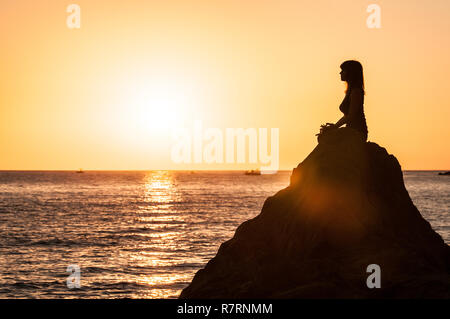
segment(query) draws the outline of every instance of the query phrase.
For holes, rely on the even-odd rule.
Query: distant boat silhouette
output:
[[[249,170],[245,172],[245,175],[261,175],[261,171],[258,169],[254,170]]]
[[[448,172],[439,172],[438,175],[450,175],[450,171],[446,171]]]
[[[84,173],[84,172],[81,168],[77,171],[75,172],[77,173]]]

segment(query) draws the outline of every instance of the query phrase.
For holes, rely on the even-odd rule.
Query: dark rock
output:
[[[181,292],[181,298],[450,298],[450,248],[422,217],[410,198],[404,184],[401,168],[395,157],[376,144],[362,141],[357,132],[347,128],[329,131],[320,138],[320,143],[312,152],[292,173],[290,185],[265,201],[261,214],[237,227],[234,237],[221,245],[216,256],[208,262],[205,268],[198,271],[190,285]],[[369,264],[378,264],[381,268],[381,288],[369,289],[365,283],[369,275],[366,271]]]

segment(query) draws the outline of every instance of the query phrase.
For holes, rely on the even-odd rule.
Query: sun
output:
[[[182,112],[185,106],[185,102],[182,97],[175,92],[166,89],[162,90],[159,88],[149,88],[149,90],[138,92],[136,96],[130,101],[130,108],[133,113],[133,122],[140,128],[145,128],[149,130],[158,129],[163,129],[176,127],[179,121]]]
[[[161,131],[165,131],[179,127],[189,112],[192,108],[192,94],[184,87],[177,82],[176,79],[165,79],[161,78],[157,81],[153,81],[142,84],[132,86],[127,92],[127,96],[125,100],[129,120],[131,125],[136,129],[143,133],[156,133]]]
[[[110,119],[107,129],[117,143],[125,144],[130,147],[146,147],[151,144],[160,147],[167,147],[176,131],[192,124],[194,119],[202,118],[205,104],[205,93],[210,91],[205,90],[203,77],[191,73],[180,67],[175,69],[163,67],[143,68],[137,72],[124,73],[122,77],[115,79],[115,90],[110,94],[111,104],[107,111],[107,115]]]

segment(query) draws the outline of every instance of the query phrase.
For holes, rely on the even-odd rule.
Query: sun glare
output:
[[[199,100],[201,94],[197,88],[193,79],[187,78],[181,71],[181,74],[168,70],[154,70],[153,74],[145,76],[144,75],[132,77],[132,79],[128,78],[126,84],[122,83],[120,90],[119,115],[121,121],[125,121],[129,127],[143,136],[166,134],[171,130],[181,126],[193,112]]]
[[[187,106],[187,101],[184,99],[183,94],[175,89],[168,86],[158,86],[143,87],[130,98],[129,106],[133,116],[133,121],[137,126],[139,128],[143,128],[148,131],[148,130],[173,128],[177,126],[184,113]]]

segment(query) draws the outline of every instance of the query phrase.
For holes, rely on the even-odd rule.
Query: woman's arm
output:
[[[338,128],[344,124],[348,123],[347,122],[347,116],[344,115],[339,121],[334,124],[335,127]]]
[[[335,127],[338,128],[343,125],[348,123],[349,120],[353,118],[358,111],[362,104],[362,91],[359,89],[355,89],[351,91],[350,99],[350,103],[349,110],[348,114],[343,116],[339,121],[334,124]]]
[[[349,113],[347,114],[348,120],[350,120],[354,119],[357,115],[362,106],[363,102],[363,93],[361,89],[355,89],[351,91],[350,99]]]

